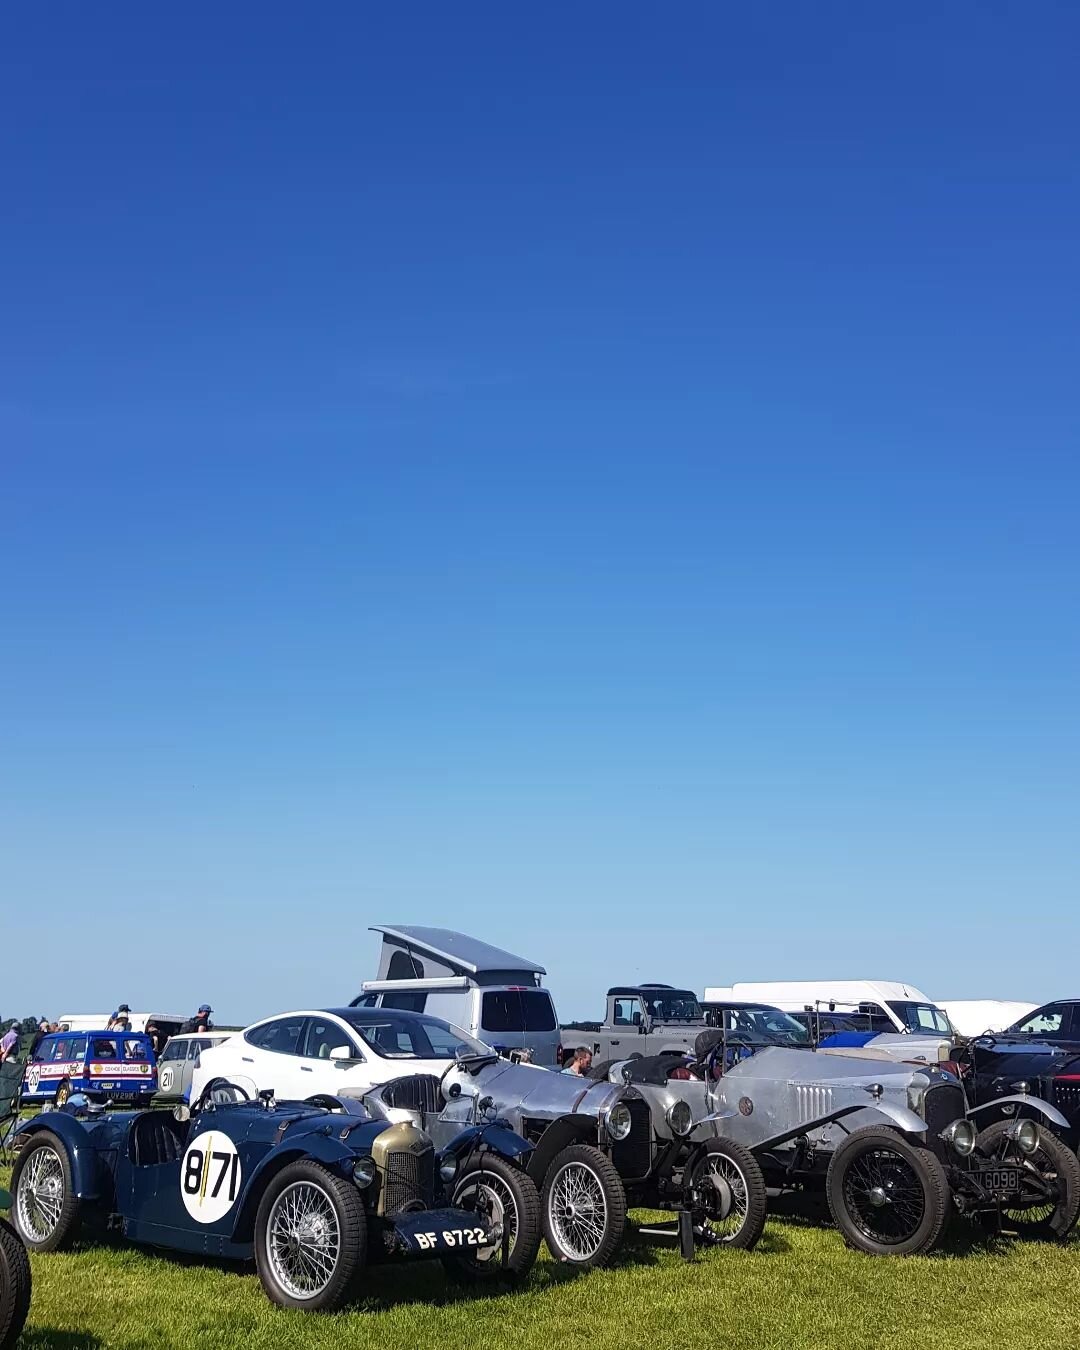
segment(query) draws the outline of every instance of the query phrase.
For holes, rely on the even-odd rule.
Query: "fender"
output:
[[[517,1134],[503,1123],[495,1122],[487,1125],[477,1125],[469,1127],[453,1138],[443,1151],[443,1155],[449,1155],[461,1162],[474,1147],[485,1144],[495,1153],[528,1169],[528,1155],[534,1152],[534,1145]]]
[[[35,1117],[20,1127],[17,1133],[26,1139],[46,1130],[56,1136],[65,1147],[72,1175],[74,1193],[81,1200],[111,1199],[113,1191],[112,1175],[102,1162],[92,1134],[80,1120],[60,1109]],[[114,1148],[119,1146],[119,1140],[110,1142]]]
[[[751,1146],[751,1152],[755,1154],[769,1150],[820,1127],[839,1121],[843,1118],[859,1112],[870,1111],[886,1118],[886,1124],[891,1124],[905,1134],[925,1134],[927,1127],[924,1120],[909,1109],[880,1100],[870,1100],[864,1104],[853,1104],[809,1121],[805,1121],[794,1127]]]
[[[568,1114],[551,1121],[545,1129],[539,1141],[527,1159],[526,1170],[539,1188],[542,1184],[546,1173],[555,1156],[570,1145],[579,1143],[597,1146],[598,1134],[598,1122],[595,1116],[578,1114]]]
[[[237,1210],[231,1236],[234,1242],[248,1242],[252,1240],[255,1216],[265,1187],[275,1173],[288,1164],[300,1160],[311,1159],[322,1164],[339,1175],[344,1175],[355,1158],[362,1155],[332,1137],[319,1134],[306,1134],[297,1138],[295,1143],[284,1143],[269,1153],[254,1170],[246,1186],[243,1199]]]
[[[1069,1121],[1056,1107],[1040,1098],[1024,1094],[1014,1094],[1000,1097],[968,1110],[968,1117],[973,1119],[977,1114],[1008,1103],[1015,1103],[1018,1109],[1015,1115],[1019,1115],[1019,1106],[1026,1106],[1043,1117],[1046,1122],[1066,1131],[1071,1128]]]

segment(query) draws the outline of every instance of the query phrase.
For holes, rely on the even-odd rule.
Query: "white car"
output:
[[[374,1087],[405,1075],[430,1074],[439,1077],[460,1054],[492,1054],[491,1049],[456,1027],[429,1015],[390,1009],[345,1008],[289,1012],[267,1018],[233,1035],[222,1044],[201,1052],[193,1073],[190,1100],[195,1103],[213,1078],[248,1079],[259,1091],[272,1090],[279,1099],[302,1100],[318,1094],[360,1096]]]

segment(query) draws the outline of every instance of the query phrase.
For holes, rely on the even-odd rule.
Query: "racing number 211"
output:
[[[212,1199],[220,1195],[223,1185],[228,1176],[227,1195],[230,1202],[236,1199],[239,1176],[239,1155],[234,1152],[213,1151],[207,1159],[205,1152],[197,1148],[190,1148],[187,1154],[183,1181],[184,1189],[188,1194],[209,1194]],[[213,1163],[220,1163],[220,1168],[212,1182],[209,1174],[204,1178],[204,1172],[211,1171]]]

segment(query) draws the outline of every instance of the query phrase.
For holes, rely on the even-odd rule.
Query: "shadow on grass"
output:
[[[64,1330],[43,1326],[28,1326],[24,1330],[17,1344],[20,1350],[94,1350],[104,1344],[94,1333]]]

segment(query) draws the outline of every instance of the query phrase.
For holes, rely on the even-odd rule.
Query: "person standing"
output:
[[[13,1024],[0,1040],[0,1064],[16,1056],[20,1038],[17,1024]]]

